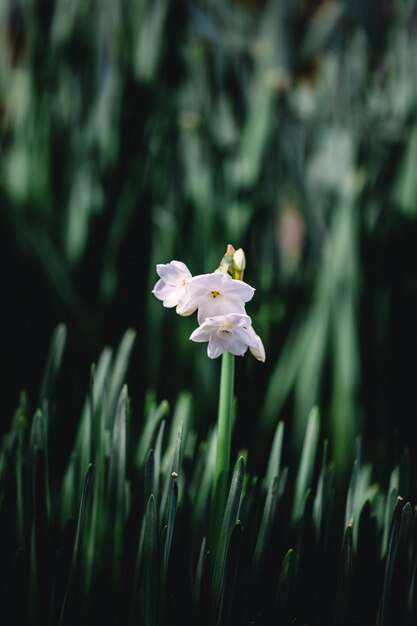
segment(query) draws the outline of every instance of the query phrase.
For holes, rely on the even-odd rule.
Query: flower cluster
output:
[[[255,289],[243,281],[232,277],[228,272],[232,271],[234,276],[242,277],[245,263],[243,250],[236,250],[229,245],[227,251],[218,269],[214,272],[193,277],[184,263],[174,260],[166,264],[157,264],[156,269],[159,278],[152,292],[166,307],[175,308],[178,315],[187,316],[197,311],[198,328],[191,334],[190,339],[196,342],[208,342],[207,354],[211,358],[216,358],[226,351],[238,356],[243,356],[248,348],[257,360],[265,361],[265,350],[260,338],[253,329],[251,319],[246,313],[245,304],[252,299]]]

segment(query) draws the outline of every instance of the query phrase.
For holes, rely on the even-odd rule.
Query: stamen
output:
[[[213,298],[216,298],[221,295],[219,291],[211,291],[211,294]]]

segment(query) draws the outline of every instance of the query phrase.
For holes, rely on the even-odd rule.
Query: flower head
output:
[[[215,358],[225,352],[229,352],[235,355],[244,355],[248,349],[258,361],[265,361],[265,350],[261,339],[253,329],[250,317],[246,315],[245,304],[252,299],[255,289],[242,280],[246,263],[243,249],[236,249],[229,244],[217,270],[211,273],[199,275],[193,277],[184,263],[174,260],[166,264],[157,264],[156,269],[160,278],[151,292],[167,307],[176,307],[176,312],[183,316],[188,316],[198,310],[197,317],[200,326],[192,333],[190,339],[197,342],[208,342],[207,352],[210,358]]]
[[[174,260],[167,264],[157,264],[156,269],[157,273],[160,277],[152,291],[156,298],[162,301],[164,306],[170,308],[177,306],[180,299],[183,296],[186,286],[192,278],[192,276],[186,265],[179,261]]]
[[[214,272],[210,274],[204,274],[196,276],[190,280],[178,303],[177,312],[181,315],[189,315],[198,308],[198,324],[204,323],[207,318],[218,316],[224,316],[231,313],[238,314],[245,314],[245,303],[249,301],[253,296],[255,291],[253,287],[242,281],[234,280],[227,274]]]
[[[208,342],[207,353],[210,358],[216,358],[226,351],[238,356],[243,356],[249,347],[252,350],[259,350],[259,339],[255,333],[250,331],[251,327],[251,318],[245,314],[228,313],[230,314],[209,317],[191,334],[190,340],[197,342]]]

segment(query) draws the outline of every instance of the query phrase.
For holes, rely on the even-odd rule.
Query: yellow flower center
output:
[[[213,298],[216,298],[221,295],[219,291],[211,291],[211,294]]]

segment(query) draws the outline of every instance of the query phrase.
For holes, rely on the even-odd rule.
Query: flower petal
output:
[[[174,260],[169,263],[165,264],[157,264],[156,269],[158,275],[166,281],[176,281],[179,277],[184,278],[191,278],[191,274],[188,268],[184,263],[179,261]]]
[[[183,295],[187,284],[192,278],[191,274],[185,264],[179,261],[174,260],[167,264],[157,264],[156,270],[160,278],[157,282],[152,292],[159,300],[163,301],[163,306],[171,308],[177,306],[180,299]]]
[[[207,355],[211,358],[216,358],[226,351],[238,356],[243,356],[250,346],[257,347],[256,337],[248,330],[251,326],[251,321],[250,317],[244,314],[231,313],[226,315],[209,317],[194,331],[190,337],[191,340],[199,342],[208,341]]]
[[[251,325],[247,330],[252,334],[254,343],[249,345],[249,348],[253,356],[258,360],[265,363],[266,356],[265,349],[262,341],[259,335],[258,336]]]
[[[225,315],[232,313],[245,314],[245,302],[249,301],[253,296],[255,289],[245,282],[232,279],[229,275],[215,272],[210,274],[204,274],[193,277],[187,284],[187,289],[180,300],[177,311],[180,315],[188,315],[193,312],[198,308],[198,321],[200,325],[209,317]]]

